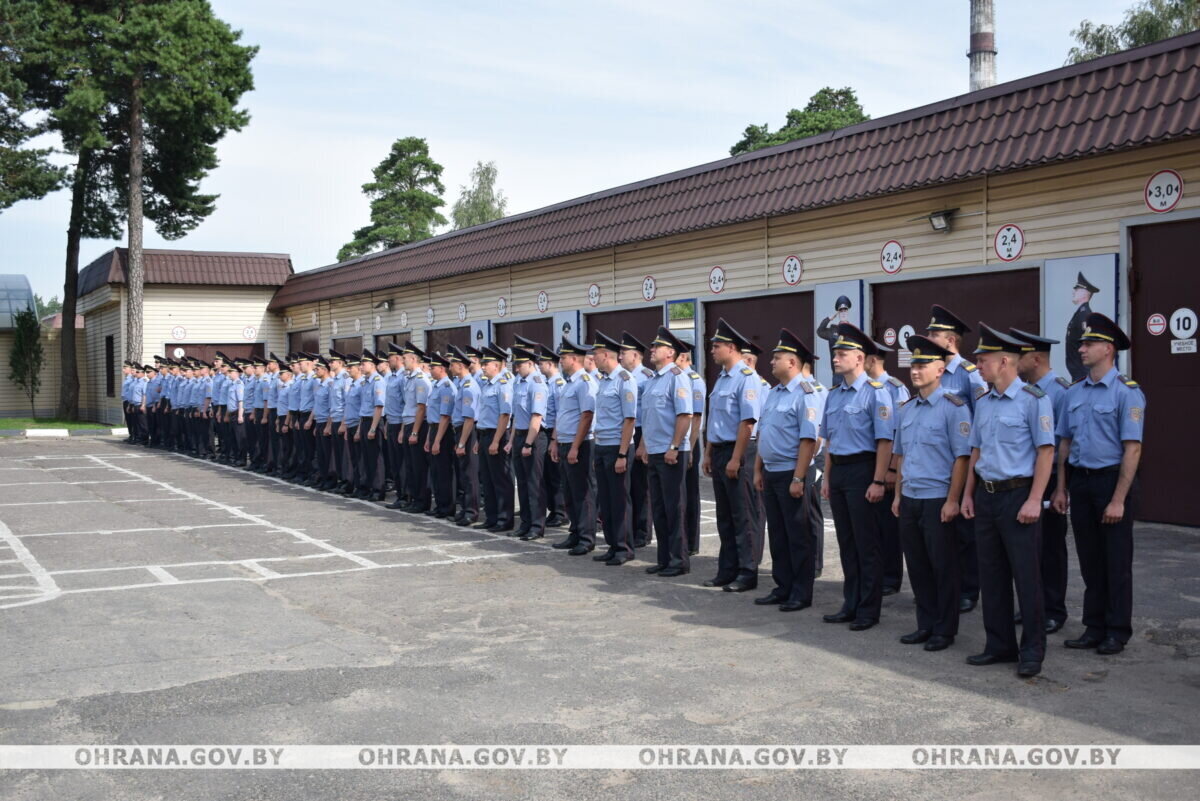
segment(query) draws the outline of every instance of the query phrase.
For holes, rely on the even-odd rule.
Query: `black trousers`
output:
[[[632,478],[632,465],[642,463],[632,457],[632,451],[627,455],[625,471],[619,475],[614,471],[620,449],[618,445],[594,445],[593,466],[596,483],[596,497],[599,516],[602,522],[604,539],[610,556],[626,559],[633,559],[635,543],[630,487]]]
[[[544,534],[547,500],[543,470],[549,441],[545,431],[539,430],[529,456],[525,456],[523,448],[528,436],[528,430],[515,430],[512,445],[512,461],[520,510],[520,531],[539,535]]]
[[[484,495],[485,523],[507,529],[512,526],[514,521],[514,500],[513,496],[514,484],[509,456],[505,454],[501,445],[496,455],[490,455],[489,449],[495,434],[495,429],[479,429],[479,444],[482,467],[481,474],[481,483]]]
[[[629,450],[630,496],[632,506],[631,513],[633,531],[632,536],[635,547],[643,547],[649,543],[652,535],[649,501],[648,465],[633,457],[642,441],[642,427],[635,427],[633,444]]]
[[[334,436],[325,434],[326,422],[314,422],[315,430],[315,457],[317,474],[322,482],[329,478],[332,456],[332,447]]]
[[[819,574],[823,569],[824,533],[824,517],[820,494],[820,489],[825,479],[823,474],[818,467],[818,459],[814,456],[814,461],[809,467],[806,478],[807,510],[811,528],[816,538],[816,550],[814,556],[814,569]]]
[[[814,559],[816,541],[806,507],[807,501],[803,490],[800,498],[793,498],[790,493],[794,470],[763,471],[763,489],[762,498],[765,509],[770,552],[772,561],[772,577],[780,594],[788,602],[812,603],[815,576]]]
[[[232,437],[233,443],[231,450],[234,461],[240,466],[245,462],[246,454],[246,428],[247,424],[243,420],[239,421],[236,409],[229,412],[231,420]]]
[[[362,416],[360,420],[359,430],[361,434],[361,456],[363,468],[363,481],[358,485],[370,491],[374,491],[382,487],[381,466],[381,459],[380,454],[383,434],[377,427],[374,438],[367,437],[373,422],[373,416]]]
[[[980,592],[979,564],[976,541],[976,521],[967,519],[961,516],[955,521],[960,567],[962,577],[961,592],[961,597],[973,602],[978,600]]]
[[[461,424],[454,429],[454,445],[456,449],[458,443],[464,443],[464,454],[455,456],[455,477],[457,501],[460,515],[473,522],[477,520],[479,511],[479,458],[474,448],[478,440],[473,427],[470,434],[464,441]]]
[[[866,498],[866,491],[873,481],[875,465],[872,460],[849,464],[833,465],[825,479],[828,483],[830,507],[834,520],[844,578],[843,591],[844,599],[841,612],[855,616],[856,622],[874,622],[879,620],[882,596],[882,564],[877,509]]]
[[[1042,663],[1045,654],[1044,603],[1040,564],[1041,544],[1041,523],[1021,524],[1016,517],[1029,492],[1025,487],[989,494],[980,482],[975,491],[975,535],[983,616],[986,635],[985,653],[1001,656],[1019,656],[1021,661]],[[1014,586],[1023,623],[1019,647],[1013,615],[1013,598]]]
[[[133,442],[138,443],[142,443],[146,441],[148,434],[147,416],[145,412],[141,411],[140,407],[133,405],[129,415],[130,420],[129,429],[129,433]]]
[[[1102,523],[1104,510],[1112,498],[1119,475],[1117,468],[1102,472],[1071,468],[1069,481],[1070,515],[1084,586],[1083,624],[1086,628],[1085,636],[1112,637],[1123,643],[1132,637],[1132,590],[1133,524],[1140,502],[1140,486],[1136,477],[1126,498],[1124,518],[1116,524]]]
[[[550,455],[550,450],[548,446],[543,465],[543,472],[547,498],[547,512],[548,518],[565,518],[567,514],[564,496],[563,482],[558,464],[554,462]],[[549,442],[553,435],[553,429],[544,429]]]
[[[405,424],[404,450],[402,458],[406,468],[406,487],[416,511],[421,512],[429,510],[432,504],[432,495],[429,478],[429,456],[424,449],[426,439],[428,435],[428,424],[423,422],[419,429],[413,423]],[[410,444],[411,436],[415,432],[417,439],[415,444]]]
[[[899,590],[903,582],[904,564],[899,529],[899,521],[891,512],[892,504],[895,498],[894,488],[885,491],[884,499],[879,503],[874,505],[878,514],[881,546],[881,555],[883,567],[882,586]]]
[[[363,452],[364,439],[356,441],[356,436],[359,431],[359,426],[347,427],[347,437],[349,461],[349,481],[356,488],[366,488],[366,482],[364,473]]]
[[[265,464],[266,469],[270,470],[274,470],[277,466],[279,462],[279,447],[278,417],[276,409],[269,407],[266,411],[266,436],[268,444],[267,457]]]
[[[957,635],[960,614],[961,574],[959,565],[955,524],[941,522],[941,511],[946,498],[914,499],[902,495],[900,501],[899,534],[905,558],[909,567],[909,581],[916,603],[917,628],[940,636],[953,637]]]
[[[297,416],[297,426],[296,433],[298,448],[296,464],[296,471],[299,477],[306,478],[310,476],[313,470],[315,449],[315,431],[311,428],[304,427],[311,412],[299,412]],[[377,439],[381,438],[381,432],[377,432]],[[379,449],[379,443],[374,446]]]
[[[246,447],[246,454],[251,464],[255,463],[258,457],[259,437],[259,429],[257,414],[257,410],[253,409],[249,409],[244,412],[244,420]]]
[[[440,452],[436,455],[428,454],[432,479],[434,511],[440,516],[447,517],[454,515],[455,491],[454,475],[455,471],[454,434],[451,426],[447,425],[438,444]],[[436,440],[437,429],[436,424],[431,432],[431,443]]]
[[[1045,505],[1042,520],[1042,574],[1045,614],[1047,620],[1065,621],[1069,616],[1066,606],[1066,593],[1068,582],[1068,556],[1066,538],[1068,527],[1068,517]],[[1043,500],[1051,500],[1057,485],[1057,477],[1052,475]]]
[[[648,480],[655,535],[657,539],[657,564],[666,569],[690,570],[690,559],[686,537],[683,527],[685,474],[687,452],[679,452],[675,465],[667,464],[664,454],[648,454]]]
[[[286,413],[278,418],[279,428],[278,434],[279,440],[279,453],[277,458],[276,467],[279,472],[285,473],[290,469],[292,458],[293,438],[291,428],[291,422],[290,415]],[[287,432],[282,430],[285,425],[289,427]]]
[[[402,422],[387,423],[387,435],[385,453],[389,453],[388,464],[391,479],[398,498],[407,498],[406,490],[405,465],[403,454],[405,445],[399,440],[404,428]]]
[[[734,442],[712,444],[712,477],[716,506],[717,527],[720,540],[717,579],[743,579],[756,582],[763,546],[763,531],[760,521],[760,501],[752,483],[753,468],[757,452],[756,443],[748,443],[736,478],[730,479],[726,474],[726,466],[733,453]]]
[[[691,450],[686,455],[687,465],[685,469],[684,506],[684,516],[683,521],[689,553],[697,553],[700,549],[701,511],[700,483],[700,470],[702,455],[696,450]]]
[[[158,412],[148,407],[146,414],[147,424],[147,435],[149,444],[156,444],[158,440],[157,436],[158,418]]]
[[[560,470],[565,482],[565,498],[570,519],[569,542],[594,548],[597,516],[596,509],[596,484],[593,469],[593,441],[585,440],[579,447],[576,464],[570,464],[567,459],[572,443],[559,441],[558,445]]]

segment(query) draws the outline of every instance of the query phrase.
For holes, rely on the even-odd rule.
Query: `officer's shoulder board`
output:
[[[585,372],[581,372],[581,379],[586,382],[590,382],[591,378],[589,374]]]
[[[884,383],[874,380],[868,380],[869,385],[876,389],[880,389],[884,387]]]
[[[499,384],[503,385],[508,383],[508,379],[503,377],[501,377],[498,382]]]
[[[948,399],[952,399],[958,405],[962,405],[963,401],[951,393],[946,393],[945,396]],[[916,396],[911,396],[898,404],[901,408],[916,398]]]
[[[810,382],[802,380],[799,385],[803,390],[807,394],[811,394],[815,393],[816,389]]]
[[[975,398],[980,399],[985,395],[986,395],[989,390],[988,386],[983,386],[976,389]]]
[[[1086,374],[1085,376],[1079,378],[1072,382],[1071,382],[1069,386],[1073,386],[1082,382],[1086,378]]]
[[[461,386],[464,388],[467,388],[471,387],[471,380],[469,379],[464,379]]]
[[[954,405],[960,407],[965,404],[965,400],[958,396],[957,393],[951,392],[944,392],[943,397]],[[904,402],[905,404],[918,397],[914,395]]]
[[[618,374],[618,376],[621,380],[626,381],[632,380],[631,374],[626,371],[622,370]]]
[[[555,385],[557,386],[561,386],[565,384],[565,380],[560,377],[555,380]]]
[[[741,370],[742,374],[745,375],[753,375],[755,371],[747,367]]]
[[[1135,381],[1123,374],[1119,374],[1118,379],[1124,384],[1129,387],[1138,388],[1139,386],[1138,382]]]
[[[682,374],[682,370],[676,366],[671,367],[671,373],[674,375],[678,375]],[[754,372],[750,371],[746,370],[747,374]]]
[[[1071,383],[1065,379],[1059,376],[1055,379],[1058,384],[1064,388],[1070,387]]]
[[[694,380],[699,380],[701,377],[698,373],[693,371],[693,372],[689,373],[689,377]]]
[[[903,386],[903,382],[893,376],[888,376],[887,380],[892,386],[899,387]]]
[[[544,381],[540,375],[534,375],[531,379],[533,383],[541,384]]]
[[[1042,398],[1046,396],[1046,393],[1038,387],[1032,384],[1025,384],[1022,389],[1031,394],[1036,398]]]
[[[649,378],[654,376],[654,372],[648,368],[642,366],[642,372],[645,377]]]
[[[962,365],[967,372],[973,372],[977,370],[977,366],[970,362],[963,359]]]

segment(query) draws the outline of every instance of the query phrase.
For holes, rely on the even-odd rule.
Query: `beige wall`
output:
[[[53,417],[56,412],[59,395],[61,375],[60,343],[62,331],[55,329],[43,328],[41,332],[41,342],[44,354],[44,364],[39,391],[34,400],[35,417]],[[15,336],[11,331],[0,332],[0,417],[30,417],[30,406],[27,396],[16,384],[8,380],[10,368],[10,352]],[[83,359],[86,349],[83,330],[76,330],[77,361]]]
[[[153,285],[146,287],[144,299],[142,360],[149,363],[155,355],[166,355],[170,346],[176,343],[240,343],[261,342],[269,348],[278,348],[284,338],[281,317],[267,312],[266,308],[276,289],[269,287],[226,287],[179,285]],[[183,329],[183,337],[174,336],[176,326]],[[254,328],[253,336],[244,336],[249,328]]]
[[[123,305],[120,299],[120,293],[112,293],[109,305],[98,307],[90,303],[85,314],[84,351],[79,361],[80,397],[80,414],[82,419],[119,425],[123,424],[120,395],[121,364],[125,359],[124,354]],[[106,397],[106,375],[105,340],[107,336],[114,336],[114,397]]]

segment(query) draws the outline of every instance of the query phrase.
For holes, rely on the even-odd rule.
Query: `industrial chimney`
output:
[[[996,54],[994,36],[995,29],[993,0],[970,0],[970,49],[967,55],[970,63],[970,92],[993,86],[996,82],[995,58]]]

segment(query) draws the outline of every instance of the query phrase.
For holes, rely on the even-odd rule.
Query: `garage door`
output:
[[[1188,469],[1195,447],[1195,401],[1200,384],[1200,355],[1196,351],[1196,314],[1200,313],[1200,272],[1196,268],[1195,251],[1200,238],[1200,220],[1135,227],[1132,231],[1131,274],[1132,321],[1122,321],[1132,338],[1134,375],[1147,397],[1147,413],[1144,430],[1144,446],[1140,469],[1142,492],[1140,519],[1195,526],[1200,524],[1200,495],[1192,486],[1193,473]],[[1148,331],[1149,317],[1155,314],[1163,315],[1168,325],[1156,336]]]
[[[318,352],[320,347],[319,340],[319,329],[312,329],[306,331],[292,332],[288,334],[288,348],[289,352],[293,352],[302,351],[308,353],[313,353]]]
[[[170,358],[191,357],[210,363],[218,350],[232,359],[254,356],[266,357],[265,346],[261,343],[246,343],[169,343],[164,346],[164,355]]]
[[[409,340],[411,336],[411,332],[392,332],[394,333],[376,334],[374,337],[374,347],[376,351],[387,348],[390,343],[394,342],[398,345],[403,346],[405,342]]]
[[[435,351],[442,354],[446,353],[448,344],[454,344],[460,347],[470,344],[470,326],[462,326],[451,328],[425,330],[425,352]]]
[[[1039,270],[1031,269],[958,276],[943,276],[927,279],[873,284],[872,290],[872,315],[871,336],[882,343],[889,328],[900,335],[906,325],[916,333],[923,333],[928,322],[931,304],[938,303],[951,310],[974,330],[966,336],[963,354],[968,360],[975,361],[971,354],[978,342],[978,322],[982,321],[1001,330],[1014,327],[1027,331],[1040,333],[1040,285]],[[896,354],[886,357],[887,372],[908,383],[908,368],[899,368]]]
[[[757,366],[760,374],[774,384],[770,366],[770,353],[778,341],[778,334],[781,328],[788,328],[811,347],[815,347],[811,341],[813,326],[813,294],[807,291],[781,293],[752,298],[707,302],[705,306],[704,322],[705,326],[704,341],[707,354],[707,342],[715,331],[718,319],[723,318],[746,338],[764,350]],[[705,375],[709,389],[713,386],[720,367],[705,359]]]
[[[585,315],[584,331],[589,340],[595,331],[601,331],[610,336],[619,339],[623,331],[627,331],[648,345],[657,333],[658,327],[663,324],[663,308],[661,304],[624,310],[592,313]]]
[[[553,317],[539,318],[493,324],[496,344],[504,348],[512,347],[515,336],[521,336],[546,345],[550,347],[556,347],[561,337],[553,332]]]
[[[360,354],[363,346],[363,336],[354,336],[352,337],[333,338],[332,343],[332,349],[344,354]]]

